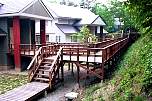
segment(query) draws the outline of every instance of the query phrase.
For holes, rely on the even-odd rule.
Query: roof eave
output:
[[[45,17],[31,14],[23,13],[13,13],[11,14],[1,14],[0,17],[11,17],[15,16],[26,17],[36,19],[49,20],[53,20],[49,17]]]

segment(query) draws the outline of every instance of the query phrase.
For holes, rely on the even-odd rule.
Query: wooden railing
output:
[[[56,55],[52,64],[49,70],[48,69],[49,75],[49,84],[51,87],[52,83],[52,82],[56,82],[54,81],[58,72],[60,68],[61,67],[62,67],[61,70],[63,67],[63,51],[62,46],[57,53],[57,55]],[[62,78],[63,80],[63,77]]]
[[[128,42],[129,38],[123,38],[125,39],[121,39],[121,40],[114,43],[103,48],[102,49],[102,59],[103,63],[107,61],[108,60],[113,56],[119,51],[120,51],[120,49],[124,47]]]
[[[102,48],[109,45],[110,44],[111,44],[117,41],[122,39],[123,38],[120,38],[116,39],[105,39],[104,41],[96,43],[89,43],[91,44],[87,43],[86,44],[78,43],[48,43],[44,46],[53,45],[57,47],[58,47],[62,46],[63,48],[66,47],[72,47],[70,48],[77,47],[82,48],[86,47],[93,48]],[[35,55],[39,48],[40,47],[43,45],[39,44],[20,44],[20,49],[21,55],[31,56],[35,56]],[[9,44],[9,52],[13,53],[14,49],[14,44]]]
[[[27,69],[28,69],[29,77],[28,77],[31,82],[40,66],[42,61],[45,57],[47,57],[51,55],[56,55],[52,64],[49,70],[47,70],[49,73],[49,85],[53,85],[51,83],[54,81],[57,74],[61,66],[62,68],[63,66],[63,56],[67,55],[70,56],[70,62],[72,57],[72,56],[76,56],[76,59],[78,60],[75,61],[77,66],[81,67],[87,70],[87,72],[89,72],[93,74],[102,79],[103,79],[104,73],[104,63],[114,56],[116,53],[128,43],[128,39],[130,38],[126,38],[122,39],[117,39],[116,41],[112,42],[111,40],[107,42],[106,41],[107,46],[96,48],[89,48],[88,46],[84,45],[77,44],[73,45],[69,44],[68,45],[66,44],[62,45],[64,47],[61,47],[61,45],[57,45],[44,46],[40,47],[36,53]],[[81,60],[80,61],[80,56],[85,56],[87,59],[86,63],[89,63],[89,56],[96,57],[102,57],[101,61],[100,63],[102,64],[100,70],[101,68],[102,74],[103,75],[100,75],[90,70],[86,67],[80,64],[79,64]]]
[[[32,80],[38,69],[41,64],[42,60],[49,55],[52,55],[57,53],[57,48],[54,48],[54,45],[49,45],[51,46],[43,46],[39,48],[32,60],[27,69],[28,71],[28,78],[29,82],[32,81]]]
[[[38,44],[34,45],[36,44],[20,44],[20,51],[22,55],[29,55],[34,56],[38,50],[42,45]]]

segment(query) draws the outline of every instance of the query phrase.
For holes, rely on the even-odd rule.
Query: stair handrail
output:
[[[61,61],[59,60],[61,56],[63,55],[63,48],[61,46],[58,52],[57,52],[57,54],[49,70],[47,70],[49,72],[49,85],[50,85],[50,88],[52,84],[52,81],[54,77],[56,74],[55,74],[55,71],[54,71],[56,68],[60,68],[60,63],[62,63],[63,60],[62,60],[63,58],[61,58]],[[53,76],[53,73],[54,73],[54,76]],[[59,61],[61,62],[59,63]],[[56,65],[57,63],[58,65]],[[59,64],[58,63],[59,63]],[[59,66],[59,67],[58,67]]]
[[[58,51],[56,56],[49,70],[47,71],[50,71],[52,74],[52,71],[51,71],[54,66],[59,58],[62,54],[62,53],[63,48],[61,47],[60,47],[59,51]]]
[[[41,51],[43,47],[40,47],[36,53],[36,55],[35,55],[27,68],[27,70],[30,70],[34,62]]]

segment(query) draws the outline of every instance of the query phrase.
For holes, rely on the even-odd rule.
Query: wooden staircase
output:
[[[55,48],[55,46],[46,46],[44,47],[40,47],[39,51],[37,53],[34,57],[29,66],[28,65],[29,77],[29,82],[34,82],[32,81],[37,82],[48,83],[51,88],[58,80],[57,79],[57,75],[59,79],[59,71],[62,66],[63,68],[63,61],[62,63],[63,57],[62,52],[63,54],[62,46],[59,50],[59,48]],[[54,57],[52,58],[49,57]]]
[[[51,69],[52,64],[54,60],[52,59],[48,59],[44,58],[42,61],[42,62],[38,69],[36,74],[35,75],[33,79],[36,81],[44,82],[49,83],[49,69]]]

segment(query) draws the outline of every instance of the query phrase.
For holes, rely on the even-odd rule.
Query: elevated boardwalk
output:
[[[83,54],[79,56],[79,62],[84,62],[97,63],[102,63],[102,51],[100,51],[96,53],[91,56],[88,56]],[[63,61],[76,62],[77,60],[77,56],[70,54],[72,55],[63,55]],[[50,59],[54,60],[56,56],[54,55],[55,56],[51,56],[45,59]]]
[[[40,94],[47,89],[48,89],[49,85],[50,84],[45,83],[33,82],[29,83],[28,83],[20,87],[14,89],[4,94],[0,95],[0,101],[27,101],[31,100],[36,96]]]
[[[125,37],[127,38],[122,38],[113,40],[109,40],[101,42],[101,43],[85,45],[86,44],[57,44],[42,46],[41,47],[37,46],[37,47],[29,45],[27,49],[26,49],[25,45],[24,47],[21,51],[21,55],[33,56],[32,60],[27,69],[28,71],[28,78],[31,83],[29,83],[25,85],[10,91],[6,94],[0,95],[0,101],[25,101],[33,99],[33,98],[41,93],[48,88],[50,88],[55,85],[59,82],[63,82],[64,80],[64,66],[66,62],[69,63],[69,68],[71,63],[72,64],[71,69],[72,67],[71,71],[73,72],[73,64],[75,64],[77,68],[77,82],[80,83],[80,68],[84,69],[86,72],[85,77],[94,75],[95,76],[102,80],[104,79],[105,73],[105,65],[107,65],[113,67],[113,66],[115,62],[119,58],[121,51],[123,51],[128,44],[129,42],[129,37]]]

